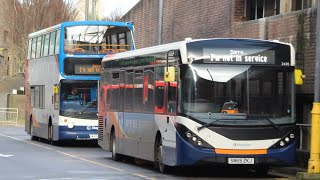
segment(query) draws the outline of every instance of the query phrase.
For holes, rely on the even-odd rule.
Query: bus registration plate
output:
[[[254,158],[228,158],[228,164],[254,164]]]
[[[98,139],[98,134],[89,134],[91,140],[92,139]]]

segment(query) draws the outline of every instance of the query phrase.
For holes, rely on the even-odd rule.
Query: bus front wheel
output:
[[[51,123],[50,122],[48,129],[48,140],[51,145],[56,145],[57,143],[57,142],[53,140],[53,127]]]
[[[32,120],[30,120],[30,124],[29,131],[30,129],[29,133],[30,131],[30,136],[32,141],[36,140],[36,137],[32,134],[34,134],[34,129],[33,125]]]
[[[155,146],[155,152],[154,154],[155,158],[154,165],[155,169],[159,170],[161,172],[159,173],[165,174],[169,173],[170,167],[164,164],[163,163],[163,149],[162,140],[160,136],[159,138],[157,138]]]
[[[111,137],[111,143],[112,149],[111,147],[112,155],[112,159],[116,161],[120,161],[121,159],[121,155],[117,153],[116,152],[116,139],[114,131],[113,130]]]

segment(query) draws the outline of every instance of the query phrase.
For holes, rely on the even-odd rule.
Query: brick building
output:
[[[203,0],[199,1],[181,0],[163,0],[162,28],[161,39],[162,44],[183,40],[187,37],[196,38],[234,37],[241,38],[274,39],[286,42],[292,43],[296,50],[296,54],[297,64],[307,76],[304,85],[297,87],[297,119],[298,123],[303,123],[310,124],[310,115],[313,99],[314,84],[315,62],[316,30],[317,0],[270,0],[266,1],[262,0],[228,0],[224,1],[218,0]],[[122,17],[123,21],[133,21],[135,26],[135,37],[136,47],[139,48],[156,45],[158,44],[158,34],[159,12],[159,0],[142,0]],[[309,149],[308,141],[303,148]],[[307,141],[309,130],[304,135]]]

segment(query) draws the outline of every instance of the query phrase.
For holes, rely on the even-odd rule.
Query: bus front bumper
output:
[[[87,130],[87,126],[76,126],[72,128],[68,128],[67,126],[59,126],[59,140],[97,140],[98,138],[98,131],[96,130]]]
[[[294,163],[296,147],[296,142],[293,143],[286,147],[277,149],[268,149],[267,154],[257,155],[239,155],[221,154],[217,154],[213,148],[205,148],[197,147],[191,144],[184,139],[177,133],[176,137],[177,143],[177,149],[176,153],[177,161],[177,165],[185,165],[208,164],[228,164],[228,158],[254,158],[254,164],[249,164],[252,165],[291,165]]]

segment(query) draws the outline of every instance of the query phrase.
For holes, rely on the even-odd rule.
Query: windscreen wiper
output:
[[[87,104],[84,108],[84,109],[77,113],[76,114],[81,116],[83,113],[84,112],[89,108],[87,107],[89,107],[95,104],[96,102],[96,100],[94,100],[88,103]]]
[[[282,131],[282,129],[276,124],[268,118],[265,118],[265,120],[266,120],[277,130],[281,133]]]
[[[199,131],[204,128],[209,126],[221,120],[222,119],[219,119],[215,120],[209,123],[203,125],[199,127],[197,127],[198,132]]]
[[[280,132],[281,134],[282,130],[281,127],[276,124],[272,121],[266,116],[260,115],[249,115],[247,116],[259,118],[261,121],[261,119],[264,120],[268,121],[272,126],[274,128]]]

